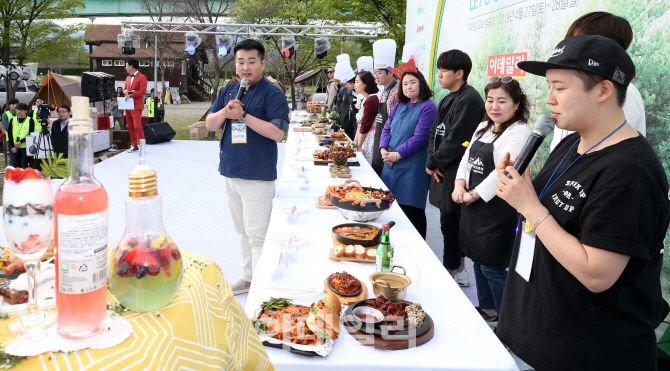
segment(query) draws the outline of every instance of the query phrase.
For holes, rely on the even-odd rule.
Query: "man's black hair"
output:
[[[131,66],[136,69],[138,69],[139,65],[139,61],[133,58],[128,58],[126,62],[129,66]]]
[[[29,106],[25,103],[19,103],[17,107],[17,110],[20,110],[29,111]]]
[[[257,50],[261,60],[264,60],[265,48],[262,43],[257,40],[249,38],[244,40],[241,42],[236,44],[234,49],[235,56],[238,50]]]
[[[154,93],[154,89],[153,87],[150,91],[150,93]]]
[[[463,70],[463,79],[466,83],[469,75],[472,69],[472,62],[468,54],[457,49],[454,49],[441,53],[437,61],[437,68],[440,69],[450,70],[455,73],[460,70]]]
[[[16,98],[12,98],[11,100],[10,98],[7,104],[9,105],[13,104],[17,104],[20,103],[18,99]]]
[[[71,109],[69,105],[65,104],[62,104],[57,107],[57,110],[61,108],[65,108],[68,112],[71,112]]]
[[[35,98],[35,102],[37,99],[41,99],[43,102],[47,102],[46,101],[43,97],[39,96],[38,96]]]

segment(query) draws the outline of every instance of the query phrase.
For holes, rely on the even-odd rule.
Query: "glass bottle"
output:
[[[390,243],[390,225],[385,223],[382,227],[382,233],[381,242],[377,248],[376,265],[376,272],[389,272],[393,264],[394,250]]]
[[[144,158],[145,142],[143,138],[140,142],[140,164],[129,175],[129,196],[126,200],[126,227],[123,237],[115,249],[109,264],[110,290],[119,302],[127,308],[139,312],[153,311],[164,307],[174,298],[181,284],[183,267],[180,251],[165,230],[162,221],[162,198],[157,192],[157,179],[156,172],[146,165]]]
[[[92,140],[93,122],[90,116],[89,97],[73,97],[72,118],[69,122],[68,154],[69,156],[68,177],[58,189],[53,201],[54,225],[54,248],[56,268],[56,282],[57,332],[64,338],[82,338],[94,335],[103,329],[106,321],[107,287],[107,272],[106,268],[108,235],[108,197],[104,187],[95,178],[93,172],[93,155]]]

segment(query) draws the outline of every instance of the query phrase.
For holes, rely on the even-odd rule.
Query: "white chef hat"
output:
[[[344,62],[351,64],[350,63],[350,56],[347,54],[341,54],[336,57],[337,63]]]
[[[375,41],[373,45],[374,65],[374,69],[387,69],[388,67],[393,68],[395,64],[396,41],[392,39],[384,39]]]
[[[369,56],[363,56],[358,59],[357,62],[358,71],[359,73],[363,71],[368,71],[372,73],[374,72],[373,67],[374,66],[373,57]]]
[[[414,43],[404,44],[403,51],[401,59],[403,63],[407,63],[414,55],[414,60],[416,65],[418,66],[420,62],[421,53],[421,49],[419,44]]]
[[[340,61],[336,64],[335,69],[334,78],[343,82],[346,82],[350,80],[355,77],[355,73],[352,68],[349,61],[348,60],[344,61]]]

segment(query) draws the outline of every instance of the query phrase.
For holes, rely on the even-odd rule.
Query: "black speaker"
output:
[[[176,133],[170,126],[167,122],[161,122],[157,123],[146,124],[144,127],[144,132],[147,145],[148,144],[156,144],[170,141],[175,137]]]
[[[105,99],[110,99],[115,93],[115,76],[101,72],[85,72],[82,74],[81,87],[81,95],[84,96],[89,97],[90,102],[94,102],[101,101]]]

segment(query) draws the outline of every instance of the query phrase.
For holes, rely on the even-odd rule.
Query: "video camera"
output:
[[[47,124],[50,117],[50,112],[51,112],[55,111],[56,107],[54,104],[50,104],[47,103],[37,106],[38,111],[37,115],[37,119],[41,122],[42,130],[48,130]]]

